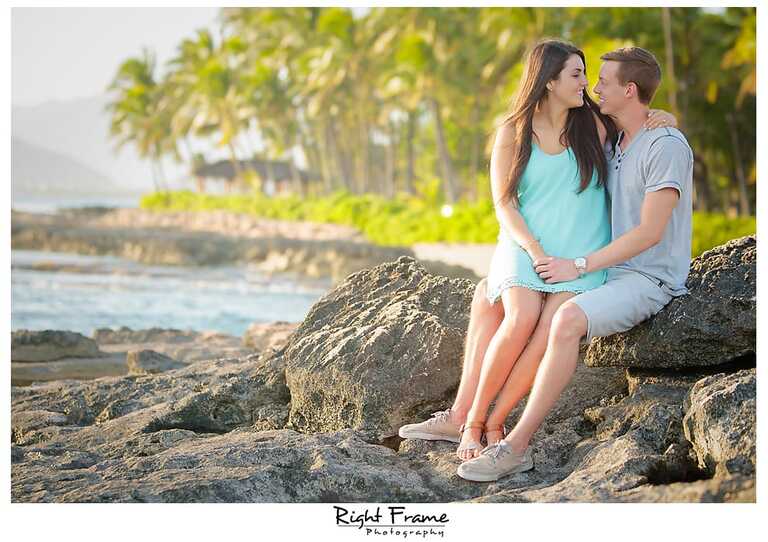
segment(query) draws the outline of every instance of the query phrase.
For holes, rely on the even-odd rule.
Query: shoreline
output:
[[[260,219],[249,215],[217,211],[181,212],[160,213],[138,209],[83,208],[71,209],[54,214],[12,212],[12,249],[25,249],[95,255],[113,255],[148,264],[177,265],[220,265],[236,263],[252,263],[265,273],[295,273],[313,278],[330,278],[336,283],[355,272],[407,255],[419,260],[429,272],[454,278],[467,278],[475,282],[485,275],[495,245],[479,245],[436,243],[420,243],[410,247],[385,247],[366,242],[359,230],[342,225]]]

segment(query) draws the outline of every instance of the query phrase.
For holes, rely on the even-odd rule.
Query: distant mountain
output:
[[[34,106],[12,106],[12,136],[31,145],[56,153],[61,157],[65,157],[108,178],[124,192],[151,191],[153,186],[150,162],[141,159],[131,145],[127,145],[117,154],[113,151],[114,141],[109,136],[109,114],[103,110],[109,98],[105,95],[64,101],[53,101]],[[184,171],[179,165],[163,162],[170,180],[184,176]]]
[[[63,154],[48,150],[12,137],[12,188],[14,196],[25,194],[125,194],[138,191],[129,187],[120,186],[113,180],[103,173]]]

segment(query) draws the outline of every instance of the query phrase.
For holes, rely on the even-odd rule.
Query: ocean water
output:
[[[90,336],[95,328],[127,326],[134,329],[155,327],[215,331],[241,336],[251,323],[276,321],[301,322],[315,302],[331,288],[331,280],[308,280],[288,275],[270,277],[246,265],[206,267],[190,267],[146,265],[110,256],[88,256],[51,252],[12,250],[11,255],[11,329],[60,329],[76,331]]]
[[[142,195],[70,195],[54,196],[46,194],[13,194],[11,208],[15,211],[35,213],[54,213],[62,209],[96,206],[137,208]]]

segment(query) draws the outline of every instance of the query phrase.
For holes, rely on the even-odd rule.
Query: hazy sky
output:
[[[101,94],[112,79],[121,61],[128,57],[140,54],[142,46],[149,46],[157,55],[158,66],[174,55],[176,47],[184,37],[191,37],[197,28],[207,27],[213,31],[218,27],[216,19],[220,8],[13,8],[11,15],[12,37],[12,105],[35,105],[52,99],[63,100]]]

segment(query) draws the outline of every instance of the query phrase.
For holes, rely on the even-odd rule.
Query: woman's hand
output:
[[[645,128],[650,130],[655,128],[668,126],[677,127],[677,120],[675,116],[667,111],[656,109],[651,109],[648,113],[648,117],[644,124]]]

